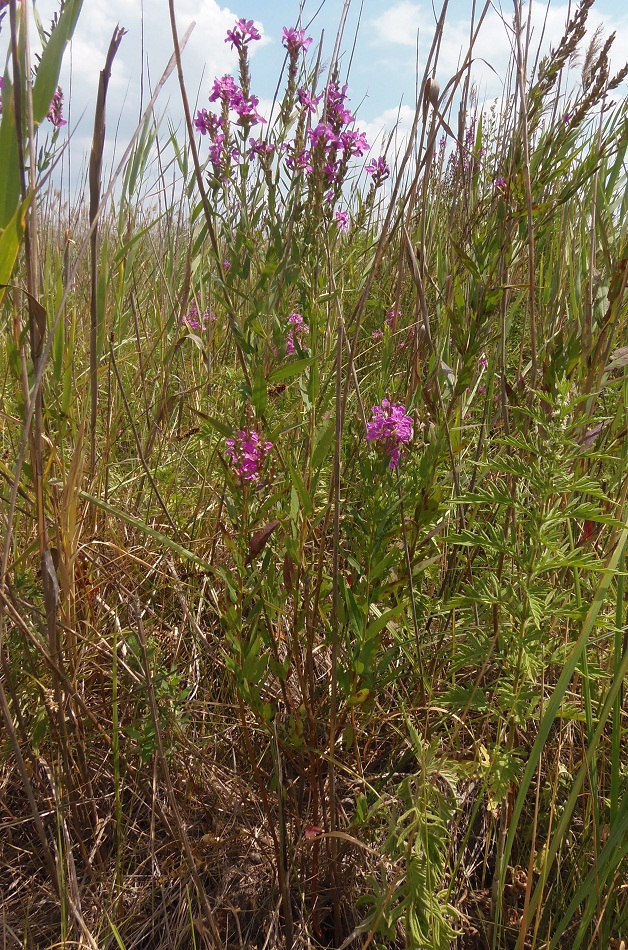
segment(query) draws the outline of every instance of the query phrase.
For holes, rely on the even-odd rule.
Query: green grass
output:
[[[0,740],[0,930],[6,946],[128,948],[259,947],[459,948],[620,948],[628,930],[628,789],[625,760],[626,592],[628,382],[625,351],[628,267],[627,111],[601,39],[583,47],[584,1],[559,46],[526,78],[516,62],[535,62],[535,49],[514,49],[504,110],[482,110],[464,70],[442,90],[425,85],[437,68],[437,31],[408,150],[385,156],[393,174],[378,187],[360,170],[373,156],[341,160],[331,203],[322,145],[311,147],[311,174],[288,165],[282,144],[307,141],[297,87],[323,91],[339,75],[298,52],[269,128],[230,126],[232,148],[261,133],[276,152],[215,172],[204,136],[164,134],[149,109],[119,169],[119,184],[95,212],[108,183],[92,182],[92,215],[66,207],[67,223],[28,163],[80,4],[67,5],[29,87],[19,11],[3,24],[16,37],[0,130],[10,165],[0,184],[0,324],[0,482],[3,548],[0,584],[0,702],[5,728]],[[381,442],[366,438],[373,408],[387,398],[411,418],[413,433],[394,469]],[[260,436],[259,478],[243,481],[228,449],[241,430]],[[581,84],[567,88],[566,71],[576,48],[585,56]],[[293,312],[306,324],[292,353],[286,338]],[[255,91],[244,53],[236,82]],[[440,145],[443,119],[461,135]],[[335,218],[335,208],[350,212],[346,232]]]

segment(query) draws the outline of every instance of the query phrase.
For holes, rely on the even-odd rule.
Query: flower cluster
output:
[[[56,130],[67,124],[62,115],[63,103],[63,93],[60,87],[58,87],[53,97],[47,117],[47,118]]]
[[[228,122],[230,107],[238,113],[238,124],[249,126],[254,124],[258,121],[265,121],[261,116],[257,116],[256,109],[258,102],[255,96],[246,101],[237,89],[240,98],[236,100],[234,95],[234,106],[230,105],[228,101],[223,108],[223,115],[219,116],[204,109],[198,110],[194,122],[194,126],[201,135],[209,135],[210,140],[209,155],[217,178],[228,179],[231,164],[239,162],[240,154],[237,148],[230,142],[226,128],[226,119]],[[227,76],[220,80],[215,80],[214,88],[225,80],[233,82],[232,78]],[[229,86],[225,83],[226,89],[224,93],[225,99],[229,94]],[[209,101],[214,101],[211,96]]]
[[[402,453],[402,446],[410,442],[413,437],[413,422],[411,417],[407,414],[403,405],[392,403],[387,399],[383,399],[381,405],[372,406],[372,419],[367,425],[366,437],[368,441],[378,442],[383,451],[389,458],[389,468],[395,468],[399,466]]]
[[[305,35],[305,30],[302,29],[298,30],[294,27],[283,27],[282,36],[282,44],[288,52],[291,57],[298,54],[302,49],[305,53],[312,42],[312,38]]]
[[[239,478],[242,483],[257,483],[269,452],[274,445],[270,442],[263,442],[256,431],[241,430],[236,433],[235,438],[227,438],[225,442],[226,446],[225,453],[229,458]]]
[[[236,23],[233,29],[227,31],[225,43],[230,42],[232,48],[241,49],[252,40],[256,41],[261,39],[261,35],[254,25],[254,21],[241,18]]]
[[[347,211],[339,209],[337,209],[335,213],[335,220],[337,225],[341,230],[346,231],[349,229],[349,215]]]
[[[364,155],[370,149],[365,133],[353,127],[355,117],[347,106],[347,86],[332,80],[318,96],[308,87],[297,88],[298,65],[301,55],[306,53],[312,42],[303,29],[283,26],[282,43],[289,57],[288,86],[281,109],[281,117],[288,125],[295,103],[297,108],[297,119],[294,138],[278,147],[260,137],[247,137],[251,127],[267,122],[259,111],[259,99],[250,93],[248,62],[248,43],[261,37],[252,20],[239,19],[227,35],[226,41],[237,50],[240,63],[239,86],[231,75],[215,78],[208,102],[216,104],[216,110],[198,109],[194,122],[197,132],[210,138],[209,155],[216,179],[225,183],[229,180],[232,167],[243,159],[246,141],[246,156],[259,162],[269,183],[274,155],[278,151],[283,155],[286,167],[295,174],[307,176],[310,193],[307,200],[319,207],[324,193],[328,195],[328,219],[332,219],[335,203],[339,200],[350,160]],[[380,156],[367,165],[367,173],[373,177],[373,188],[378,187],[391,174],[384,157]],[[349,223],[347,213],[339,210],[336,220],[339,227],[346,229]],[[233,125],[242,127],[243,135],[236,149],[232,132]]]
[[[372,177],[375,188],[379,187],[390,175],[390,169],[384,156],[380,156],[376,159],[372,159],[370,163],[365,166],[365,172]]]
[[[66,120],[63,119],[62,111],[63,107],[63,93],[60,87],[58,87],[52,99],[47,116],[48,122],[49,120],[56,130],[67,124]],[[4,80],[0,75],[0,117],[2,114],[2,104],[1,91],[4,86]],[[4,1],[0,0],[0,12],[4,7],[8,5],[8,0]]]
[[[310,331],[309,326],[305,323],[302,315],[296,312],[289,314],[288,321],[289,326],[286,335],[286,355],[293,355],[297,346],[301,351],[306,349],[306,338]]]
[[[209,96],[209,102],[219,102],[229,111],[234,111],[238,115],[237,124],[249,126],[267,122],[258,112],[259,98],[253,95],[246,97],[230,75],[225,75],[220,79],[216,78]],[[220,126],[224,128],[224,119],[220,121]]]
[[[383,339],[388,332],[396,330],[396,324],[401,318],[401,310],[390,309],[386,311],[384,328],[373,331],[371,335],[372,340],[376,342]]]
[[[307,87],[302,87],[297,90],[297,97],[300,104],[304,110],[310,112],[311,114],[315,114],[317,107],[323,98],[323,92],[318,96],[314,97]]]
[[[201,315],[198,310],[196,305],[193,301],[188,312],[181,317],[181,324],[192,330],[197,330],[204,329],[208,324],[217,320],[216,314],[212,311],[208,311]]]
[[[250,93],[250,80],[248,66],[248,43],[262,39],[253,21],[242,18],[237,21],[232,29],[227,31],[225,42],[231,43],[231,48],[237,49],[239,62],[240,87],[231,75],[215,78],[209,98],[209,103],[216,103],[220,109],[220,115],[204,109],[198,110],[194,122],[195,129],[203,135],[208,135],[210,140],[209,155],[216,178],[226,183],[229,179],[232,165],[240,161],[240,151],[234,146],[231,134],[232,123],[242,128],[245,136],[253,126],[266,123],[266,119],[258,112],[259,98]],[[251,155],[261,152],[252,150]]]
[[[216,141],[217,136],[222,125],[222,119],[214,113],[209,112],[205,109],[197,110],[197,114],[194,120],[194,125],[197,131],[203,136],[209,134],[212,141]]]
[[[265,142],[262,138],[256,139],[252,137],[249,139],[250,153],[251,156],[257,155],[262,159],[270,158],[275,153],[275,147],[272,143]]]

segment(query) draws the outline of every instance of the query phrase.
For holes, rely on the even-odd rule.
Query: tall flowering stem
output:
[[[233,438],[227,438],[225,443],[226,447],[225,453],[229,458],[242,486],[258,483],[269,452],[273,447],[273,443],[262,440],[258,432],[254,430],[239,430]]]
[[[384,454],[389,457],[389,467],[393,469],[399,467],[403,450],[403,446],[411,442],[414,434],[412,418],[406,413],[405,407],[401,404],[391,403],[388,399],[383,399],[381,405],[372,406],[372,419],[367,425],[366,437],[368,441],[377,442]]]
[[[53,97],[47,117],[55,129],[56,130],[67,124],[62,115],[63,103],[63,93],[60,87],[58,87]]]
[[[254,25],[254,21],[241,18],[236,23],[232,30],[227,31],[225,42],[229,42],[232,49],[236,48],[238,52],[240,78],[243,98],[248,99],[250,88],[250,74],[248,64],[248,44],[252,41],[257,41],[261,39],[261,35]]]
[[[282,38],[282,44],[288,53],[288,84],[282,108],[282,118],[287,121],[294,105],[297,87],[298,64],[300,52],[306,53],[312,41],[312,37],[306,37],[305,30],[292,27],[283,27]]]

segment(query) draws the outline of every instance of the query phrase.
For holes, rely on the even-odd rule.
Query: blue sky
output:
[[[99,75],[112,31],[117,23],[127,30],[115,62],[109,92],[108,117],[108,154],[112,160],[114,147],[121,154],[135,126],[140,109],[142,68],[146,104],[149,85],[156,83],[170,55],[172,47],[167,0],[86,0],[62,79],[67,101],[71,100],[70,127],[74,129],[72,148],[78,159],[87,152],[93,124],[93,110]],[[372,141],[379,130],[392,127],[399,113],[401,129],[409,127],[415,104],[417,42],[419,73],[423,72],[436,18],[431,3],[420,0],[363,0],[352,0],[345,26],[341,75],[345,80],[350,60],[349,93],[360,123]],[[193,19],[197,24],[184,54],[183,64],[189,96],[204,106],[214,77],[236,71],[236,57],[223,37],[239,16],[255,20],[263,38],[252,46],[252,91],[259,96],[264,110],[269,108],[283,60],[281,28],[298,23],[299,0],[238,0],[230,7],[216,0],[175,0],[181,34]],[[500,98],[510,52],[512,3],[496,4],[490,9],[477,44],[474,74],[481,99]],[[437,74],[442,86],[456,72],[462,52],[468,45],[472,0],[451,0]],[[345,0],[306,0],[301,5],[301,18],[313,40],[310,56],[324,33],[323,62],[329,62]],[[590,25],[617,32],[613,65],[617,70],[628,58],[628,11],[625,0],[597,0],[589,17]],[[559,43],[570,8],[569,2],[533,0],[534,47],[544,31],[543,48]],[[173,76],[158,102],[157,110],[177,123],[182,122],[176,81]],[[53,0],[39,0],[37,6],[44,24],[58,6]],[[5,53],[7,28],[0,38],[0,52]],[[434,1],[438,14],[442,3]],[[620,93],[628,94],[626,84]]]

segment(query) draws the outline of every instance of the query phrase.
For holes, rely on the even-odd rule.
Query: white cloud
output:
[[[515,41],[510,4],[504,4],[503,12],[492,6],[483,22],[473,47],[471,73],[480,101],[503,96],[509,92],[505,84],[511,80]],[[434,14],[424,5],[401,0],[386,9],[370,22],[373,43],[379,46],[397,47],[397,59],[393,61],[388,53],[385,63],[388,70],[413,67],[414,54],[409,51],[415,47],[417,32],[419,36],[419,72],[421,76],[435,31]],[[567,3],[547,3],[542,0],[532,0],[531,37],[528,67],[528,73],[538,57],[558,47],[565,30],[570,8]],[[450,17],[446,20],[440,47],[436,73],[442,90],[459,71],[469,48],[471,37],[470,19]],[[580,61],[597,27],[601,25],[605,38],[613,31],[617,35],[611,53],[611,68],[617,72],[628,59],[628,15],[614,18],[602,15],[595,6],[589,14],[587,35],[580,47]],[[573,81],[580,79],[581,62],[573,65]],[[410,85],[414,86],[414,72],[409,72]]]
[[[376,38],[379,42],[399,44],[405,46],[416,47],[417,30],[421,35],[424,28],[429,29],[429,24],[425,20],[420,6],[407,0],[400,0],[373,20],[371,24],[376,32]]]
[[[415,113],[413,109],[406,105],[402,105],[398,107],[387,109],[370,122],[359,121],[359,128],[365,132],[370,148],[369,157],[375,157],[383,152],[387,145],[387,157],[389,165],[393,165],[397,156],[402,157],[407,147]]]

